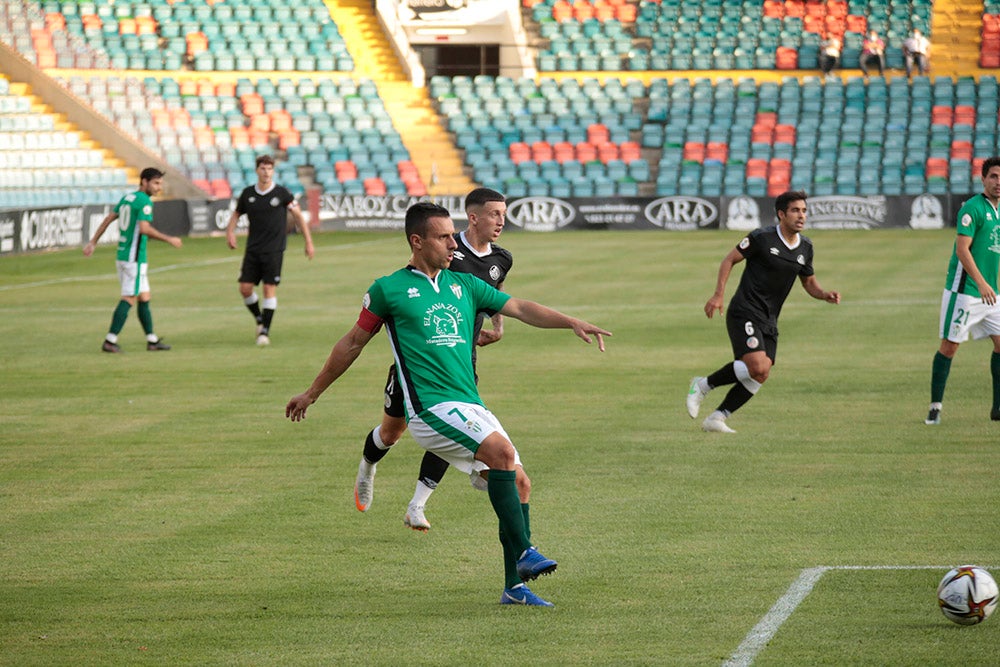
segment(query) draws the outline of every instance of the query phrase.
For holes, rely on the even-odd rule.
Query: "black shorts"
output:
[[[752,352],[764,351],[767,357],[774,363],[776,359],[777,341],[778,334],[775,328],[759,319],[749,316],[745,313],[734,313],[730,309],[726,316],[726,322],[735,360],[741,359],[745,355]]]
[[[390,366],[384,392],[384,398],[385,414],[391,417],[398,418],[403,418],[405,415],[404,399],[403,392],[397,381],[395,364]]]
[[[250,283],[255,285],[261,283],[277,285],[280,283],[283,258],[283,252],[265,253],[247,252],[244,256],[238,283]]]
[[[390,417],[397,418],[405,418],[404,394],[396,378],[396,364],[390,366],[384,392],[384,413]],[[475,380],[478,385],[478,377],[476,374]]]

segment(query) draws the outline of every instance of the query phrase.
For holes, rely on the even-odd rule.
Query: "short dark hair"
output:
[[[264,155],[257,156],[255,163],[255,168],[260,166],[262,164],[268,164],[274,166],[275,162],[274,158],[270,155]]]
[[[996,156],[985,159],[983,163],[981,173],[982,177],[985,178],[988,174],[991,168],[996,167],[1000,167],[1000,156]]]
[[[787,191],[780,194],[775,198],[775,212],[787,212],[788,206],[793,201],[807,201],[807,196],[806,191]]]
[[[140,181],[147,181],[159,178],[161,178],[165,175],[164,172],[157,168],[153,167],[147,167],[142,170],[140,174]]]
[[[499,192],[490,188],[480,187],[469,192],[465,199],[465,209],[472,207],[484,205],[489,202],[506,202],[505,196]]]
[[[415,234],[423,238],[426,235],[427,223],[429,219],[439,217],[450,218],[450,214],[448,210],[441,206],[430,202],[418,202],[409,207],[405,216],[405,233],[408,240],[410,236]]]

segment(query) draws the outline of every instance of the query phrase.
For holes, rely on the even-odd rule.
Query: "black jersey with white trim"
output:
[[[798,243],[792,247],[788,245],[776,225],[751,231],[737,246],[737,250],[744,256],[746,263],[739,285],[729,305],[730,312],[737,312],[755,315],[775,328],[772,333],[777,333],[777,320],[783,305],[797,278],[814,275],[812,241],[802,234],[798,234]]]
[[[490,250],[484,254],[479,254],[466,240],[463,231],[453,235],[458,245],[449,269],[453,271],[474,275],[495,288],[501,288],[513,264],[513,258],[510,252],[494,243],[490,242]],[[483,323],[484,316],[481,312],[477,314],[474,332],[477,337]]]
[[[264,193],[258,192],[255,185],[249,186],[243,190],[237,202],[236,209],[238,214],[247,216],[249,224],[246,251],[264,254],[284,251],[286,247],[288,209],[295,201],[294,195],[282,186],[273,183],[271,188]]]

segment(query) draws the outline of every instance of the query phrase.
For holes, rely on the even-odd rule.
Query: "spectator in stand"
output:
[[[919,75],[924,75],[929,69],[929,60],[931,45],[928,39],[922,35],[921,31],[915,28],[912,32],[911,36],[903,42],[903,48],[906,74],[909,79],[912,74],[913,67],[915,64]]]
[[[875,30],[871,30],[863,42],[859,62],[861,70],[866,80],[869,78],[869,67],[873,64],[877,65],[879,76],[884,76],[885,58],[885,42],[879,36]]]
[[[832,71],[839,61],[842,47],[842,43],[839,37],[831,34],[821,45],[819,60],[819,66],[822,73],[826,78],[833,78]]]

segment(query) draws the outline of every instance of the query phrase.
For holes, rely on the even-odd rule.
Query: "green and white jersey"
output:
[[[454,401],[483,404],[476,386],[472,362],[476,313],[482,311],[491,316],[502,309],[511,297],[472,275],[443,270],[433,279],[412,267],[408,267],[376,280],[366,293],[363,304],[365,309],[384,322],[396,362],[398,379],[404,394],[408,419],[439,402]]]
[[[998,276],[1000,269],[1000,215],[997,210],[985,195],[979,194],[966,202],[958,212],[957,235],[972,237],[970,251],[976,265],[986,282],[996,291]],[[949,265],[945,288],[950,291],[977,297],[982,297],[975,282],[970,278],[958,258],[955,247]]]
[[[119,226],[120,234],[117,256],[118,261],[146,263],[147,259],[146,253],[147,237],[140,233],[140,221],[152,222],[153,204],[149,196],[140,190],[124,196],[114,209],[118,216],[117,222]]]

